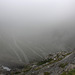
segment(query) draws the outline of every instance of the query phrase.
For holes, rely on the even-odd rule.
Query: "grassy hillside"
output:
[[[60,75],[75,75],[75,69],[72,70],[68,72],[64,72]]]

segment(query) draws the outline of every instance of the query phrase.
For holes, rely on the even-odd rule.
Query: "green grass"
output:
[[[37,63],[38,66],[42,65],[48,62],[50,62],[54,59],[49,58],[51,59],[46,59]]]
[[[68,73],[64,72],[60,75],[68,75],[66,74]]]
[[[18,74],[22,72],[20,72],[15,72],[15,74]]]
[[[69,64],[67,63],[62,63],[58,66],[62,68],[63,68],[67,65]]]
[[[44,75],[50,75],[50,73],[48,72],[44,72]]]
[[[72,70],[68,72],[64,72],[60,75],[75,75],[75,69]]]
[[[27,65],[23,67],[25,68],[21,71],[23,72],[27,72],[31,70],[31,66]]]
[[[36,67],[34,70],[36,71],[42,68],[40,67]]]

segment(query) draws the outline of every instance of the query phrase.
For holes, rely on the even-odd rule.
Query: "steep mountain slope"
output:
[[[57,62],[47,65],[44,67],[40,69],[39,67],[38,70],[35,71],[33,70],[27,73],[27,75],[46,75],[43,73],[48,72],[49,74],[50,75],[61,75],[61,73],[64,73],[62,72],[70,70],[74,68],[75,68],[75,51],[72,52],[72,53],[68,55],[63,59]],[[42,64],[41,66],[43,66]]]

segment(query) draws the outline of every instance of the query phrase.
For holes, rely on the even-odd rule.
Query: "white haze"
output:
[[[1,63],[6,62],[11,62],[13,63],[18,61],[22,63],[24,62],[29,63],[29,61],[39,59],[43,58],[51,52],[55,52],[61,50],[73,49],[75,45],[75,39],[74,41],[75,35],[75,0],[0,0],[0,61]]]

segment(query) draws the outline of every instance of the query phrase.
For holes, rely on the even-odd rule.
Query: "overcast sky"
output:
[[[74,30],[75,25],[74,21],[75,23],[74,19],[75,21],[75,0],[0,0],[0,38],[1,36],[3,40],[3,36],[6,40],[6,36],[11,36],[9,37],[16,36],[20,37],[29,36],[26,38],[30,37],[29,38],[33,36],[34,37],[35,35],[35,37],[43,35],[46,33],[46,34],[50,33],[50,34],[54,33],[51,31],[55,31],[56,27],[58,30],[59,28],[61,32],[62,31],[67,30],[67,29],[71,31]]]
[[[26,23],[29,23],[31,25],[34,23],[36,23],[35,26],[36,24],[41,22],[45,23],[49,22],[47,23],[52,23],[62,21],[68,19],[72,19],[75,13],[75,1],[73,0],[0,0],[0,19],[1,23],[2,21],[6,23],[6,22],[11,23],[13,24],[11,25],[15,25],[14,23],[19,23],[17,24],[16,25],[22,24],[20,25],[26,25]]]
[[[29,39],[32,38],[34,39],[35,37],[43,37],[48,35],[46,35],[47,33],[50,37],[52,33],[53,34],[54,31],[59,30],[59,32],[64,32],[62,31],[68,30],[68,33],[72,34],[69,32],[74,32],[75,24],[75,0],[0,0],[0,38],[2,39],[8,37],[6,38],[11,37],[11,39],[14,35],[16,38],[16,36],[22,39],[22,38],[26,39],[25,38]],[[39,38],[35,38],[37,39]]]

